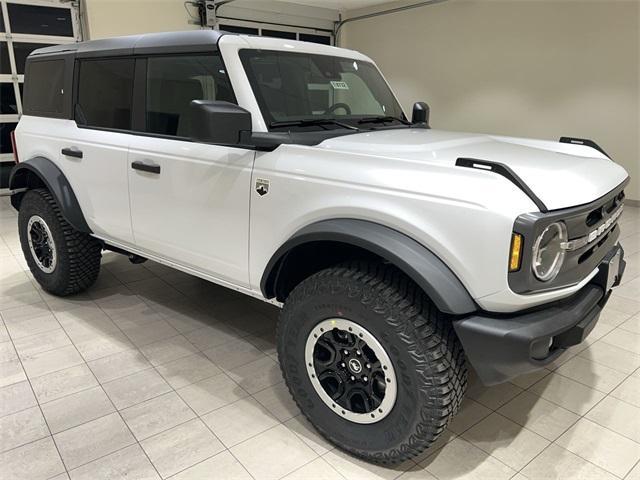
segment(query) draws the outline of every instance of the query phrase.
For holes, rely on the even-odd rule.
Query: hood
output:
[[[406,161],[412,161],[456,168],[455,161],[461,157],[500,163],[509,167],[546,206],[550,211],[585,204],[600,198],[623,182],[628,176],[626,171],[597,150],[587,146],[547,141],[454,132],[416,128],[402,129],[380,130],[332,138],[319,144],[318,148],[341,152],[356,153]],[[478,171],[482,175],[497,175],[489,171]]]

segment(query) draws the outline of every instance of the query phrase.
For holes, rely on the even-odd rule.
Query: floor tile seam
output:
[[[100,387],[110,403],[114,409],[115,413],[117,413],[120,419],[127,429],[135,442],[140,448],[151,465],[158,475],[159,478],[163,478],[162,477],[142,446],[123,417],[121,413],[117,408],[115,404],[104,388],[100,385]],[[100,384],[95,374],[89,367],[89,369],[95,380]]]
[[[566,450],[587,462],[613,475],[617,478],[621,478],[603,467],[599,466],[588,459],[563,447],[557,443],[557,440],[581,420],[584,419],[591,421],[590,419],[586,418],[586,415],[609,396],[609,394],[605,394],[605,396],[597,402],[588,410],[582,414],[571,411],[551,400],[545,398],[530,390],[532,394],[544,399],[557,406],[565,409],[578,416],[579,418],[568,427],[553,441],[541,452],[529,462],[523,468],[519,470],[519,473],[530,463],[532,462],[547,449],[552,445],[555,445]],[[618,433],[610,429],[601,425],[600,426],[614,433]],[[631,372],[618,386],[633,374]],[[615,390],[616,386],[612,391]]]
[[[632,373],[627,373],[612,369],[613,370],[623,375],[626,375],[623,380],[615,384],[615,385],[612,389],[608,391],[602,390],[593,386],[587,384],[582,381],[576,379],[556,370],[552,372],[562,377],[573,381],[581,385],[591,389],[599,393],[603,394],[607,396],[629,377]],[[596,364],[601,366],[606,367],[605,365],[599,364],[583,357],[579,357],[585,360]]]
[[[608,431],[621,436],[631,441],[640,446],[640,442],[637,441],[629,437],[625,434],[616,431],[600,423],[592,418],[587,417],[588,414],[594,410],[610,396],[615,399],[631,406],[636,406],[634,405],[607,394],[582,415],[580,419],[584,419],[589,421],[600,426]],[[630,374],[626,378],[617,385],[612,391],[619,387],[623,383],[632,375]]]
[[[323,455],[318,455],[317,457],[283,476],[278,480],[281,480],[294,473],[302,469],[308,465],[320,459],[334,472],[343,480],[349,480],[325,459],[324,460]],[[405,473],[407,471],[399,473],[399,476]],[[415,462],[415,466],[420,466]],[[397,476],[393,478],[398,478]]]
[[[26,369],[25,369],[21,359],[18,357],[21,367],[31,390],[31,392],[35,399],[37,404],[37,407],[44,422],[47,430],[51,438],[61,463],[65,471],[68,475],[68,470],[60,451],[60,450],[53,436],[52,432],[41,405],[36,395],[35,396],[35,391],[31,382],[31,379],[27,373]],[[15,350],[15,343],[13,343],[13,340],[9,332],[9,336],[13,344]],[[47,438],[46,436],[39,439]]]
[[[630,332],[627,330],[619,327],[616,327],[612,330],[596,341],[602,341],[602,342],[620,349],[624,351],[635,355],[639,357],[640,357],[640,351],[633,351],[615,344],[605,340],[605,337],[615,330],[618,329],[623,330],[623,332],[634,333],[636,332]]]
[[[538,454],[528,462],[522,468],[518,470],[517,474],[521,474],[527,478],[531,478],[522,473],[522,472],[539,457],[546,451],[554,446],[558,447],[568,452],[572,455],[576,456],[582,460],[612,475],[616,478],[622,478],[605,469],[601,467],[587,459],[565,448],[558,444],[554,441],[548,445]]]
[[[189,469],[201,464],[223,453],[228,452],[230,455],[231,453],[226,447],[221,451],[216,453],[191,465],[180,470],[167,477],[167,480],[170,480]],[[246,471],[246,467],[234,457],[242,467]],[[254,478],[248,471],[247,472],[252,478]]]

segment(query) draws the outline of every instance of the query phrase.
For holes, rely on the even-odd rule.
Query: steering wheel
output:
[[[339,102],[330,106],[324,113],[325,114],[333,113],[336,109],[342,108],[345,110],[347,115],[351,115],[351,110],[348,104]]]

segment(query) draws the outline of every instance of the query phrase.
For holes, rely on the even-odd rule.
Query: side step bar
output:
[[[103,244],[103,250],[113,251],[113,252],[127,256],[129,260],[132,264],[140,264],[146,262],[147,258],[132,253],[118,247],[106,244]]]

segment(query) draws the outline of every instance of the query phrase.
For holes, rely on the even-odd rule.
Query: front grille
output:
[[[614,235],[617,237],[619,236],[618,227],[616,223],[610,231],[603,235],[603,236],[596,244],[592,246],[586,251],[579,256],[578,261],[578,265],[586,261],[594,255],[597,251],[601,249],[602,245],[606,244],[609,236]],[[606,252],[603,253],[606,254]]]
[[[589,204],[545,213],[532,213],[523,215],[515,221],[514,232],[522,234],[524,239],[522,264],[519,271],[509,273],[508,280],[511,289],[517,293],[534,293],[566,287],[578,283],[591,273],[617,241],[620,234],[620,228],[614,218],[623,206],[625,197],[623,189],[627,182],[625,182],[605,196]],[[569,241],[565,244],[567,249],[562,269],[555,279],[549,282],[541,282],[533,274],[531,268],[533,243],[540,233],[550,224],[561,220],[566,224]]]
[[[589,227],[595,225],[604,219],[608,215],[612,213],[623,203],[625,197],[624,192],[621,192],[612,199],[604,203],[600,206],[591,211],[587,216],[586,221],[586,225]]]

